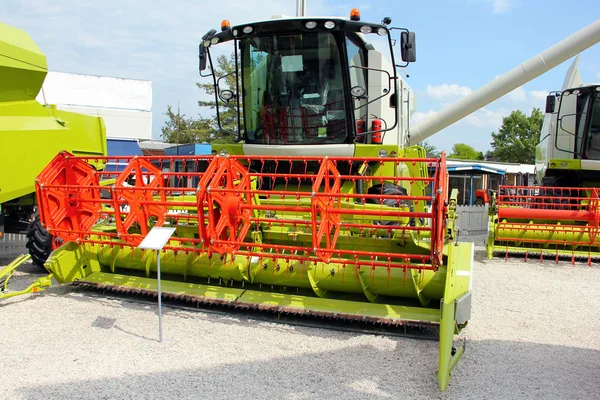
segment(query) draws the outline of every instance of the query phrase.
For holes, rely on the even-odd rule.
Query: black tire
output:
[[[406,189],[393,183],[385,182],[383,185],[379,184],[375,185],[368,189],[368,194],[372,194],[395,195],[407,195]],[[369,203],[382,204],[388,206],[394,207],[398,207],[399,203],[404,204],[408,202],[405,200],[398,201],[394,199],[383,199],[379,200],[371,198],[366,201]]]
[[[474,203],[477,206],[482,206],[486,203],[484,201],[481,197],[477,197],[477,198]]]
[[[30,225],[27,232],[27,236],[28,240],[26,246],[29,250],[29,253],[34,264],[42,268],[44,268],[43,264],[47,259],[52,251],[52,237],[42,226],[37,215],[34,220]]]
[[[407,195],[407,191],[405,188],[389,182],[385,182],[382,184],[375,185],[368,189],[368,194],[373,194],[377,195],[381,194],[386,195]],[[398,207],[401,205],[410,207],[411,211],[413,210],[412,201],[405,200],[385,199],[379,199],[369,198],[366,203],[382,204],[389,207]],[[379,224],[383,226],[391,226],[398,225],[398,221],[379,221]],[[409,226],[415,226],[415,221],[412,217],[409,222]],[[422,219],[420,223],[423,223]]]

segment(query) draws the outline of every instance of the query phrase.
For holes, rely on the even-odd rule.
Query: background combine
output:
[[[546,256],[555,257],[556,261],[562,256],[570,258],[574,263],[576,258],[584,258],[590,265],[593,258],[600,258],[600,207],[598,195],[600,184],[600,84],[583,84],[578,70],[579,56],[568,70],[561,92],[551,92],[546,101],[545,117],[536,152],[536,165],[537,179],[541,187],[521,187],[501,186],[500,193],[493,202],[490,221],[490,236],[488,242],[488,256],[501,252],[507,257],[512,253],[524,254],[527,259],[530,255],[542,258]]]
[[[28,233],[28,246],[33,260],[37,265],[42,265],[51,251],[51,238],[36,219],[35,198],[35,178],[59,151],[65,150],[78,155],[106,155],[106,137],[104,124],[101,118],[82,115],[59,110],[54,106],[44,107],[35,100],[41,89],[48,70],[45,56],[27,33],[21,30],[0,22],[0,106],[0,196],[0,240],[3,240],[3,233]]]

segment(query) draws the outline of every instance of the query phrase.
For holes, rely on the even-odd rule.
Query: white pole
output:
[[[296,16],[299,17],[304,17],[306,14],[306,4],[305,0],[297,0],[297,7]]]
[[[162,298],[161,283],[160,260],[160,250],[157,250],[157,269],[158,291],[158,300],[159,322],[159,342],[163,343],[162,342],[163,335],[162,334]]]

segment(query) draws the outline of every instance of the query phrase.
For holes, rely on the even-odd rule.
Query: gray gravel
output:
[[[483,247],[478,246],[474,270],[473,319],[458,340],[466,339],[467,349],[452,378],[446,394],[439,393],[434,374],[437,362],[437,346],[435,342],[286,325],[254,320],[243,315],[196,312],[166,308],[164,322],[165,343],[156,342],[157,319],[154,306],[124,299],[107,298],[99,294],[77,290],[69,286],[55,287],[43,293],[0,302],[0,338],[2,345],[0,398],[47,399],[62,398],[210,398],[219,399],[284,398],[304,399],[323,398],[442,398],[446,399],[525,398],[598,398],[600,383],[600,266],[579,265],[497,260],[491,262],[483,259]],[[35,267],[29,265],[15,280],[16,286],[25,285],[36,273]]]

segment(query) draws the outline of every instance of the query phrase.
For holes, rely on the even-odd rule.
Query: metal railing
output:
[[[6,233],[0,241],[0,258],[5,258],[14,257],[24,253],[27,253],[28,251],[26,247],[27,239],[26,235],[22,234],[18,234]]]

